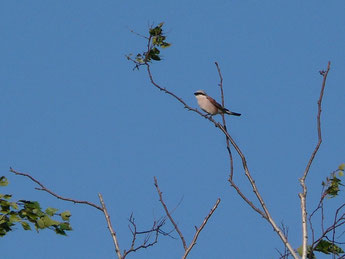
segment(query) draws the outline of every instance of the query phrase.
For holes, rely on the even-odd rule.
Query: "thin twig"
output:
[[[313,152],[312,153],[305,170],[303,175],[302,179],[305,180],[307,176],[311,165],[320,146],[322,142],[321,127],[321,117],[322,107],[322,103],[327,76],[330,69],[330,62],[329,60],[326,71],[320,71],[320,73],[323,77],[323,80],[319,98],[317,103],[318,105],[317,123],[318,137],[318,142]]]
[[[159,188],[157,179],[158,178],[154,177],[154,184],[157,190],[159,197],[159,199],[166,213],[166,214],[177,232],[182,242],[185,251],[187,249],[187,245],[186,244],[185,239],[182,233],[175,222],[170,213],[164,201],[163,200],[162,193]]]
[[[30,179],[34,182],[38,184],[41,188],[34,188],[38,190],[44,191],[61,200],[67,201],[80,204],[85,204],[93,207],[103,212],[103,209],[99,206],[95,204],[88,201],[82,201],[69,198],[63,197],[55,193],[49,189],[47,188],[40,182],[36,179],[30,175],[26,173],[22,173],[18,171],[17,171],[10,167],[10,172],[14,173],[16,175],[20,175],[26,177]]]
[[[133,30],[128,27],[126,28],[129,29],[131,33],[132,33],[138,36],[147,40],[150,39],[148,37],[137,32]]]
[[[318,141],[314,149],[308,162],[304,172],[302,178],[300,178],[300,182],[302,189],[302,193],[298,193],[301,201],[302,228],[302,259],[306,259],[307,255],[308,232],[307,225],[307,214],[306,203],[307,187],[305,183],[306,178],[308,174],[312,163],[317,153],[322,142],[321,125],[321,121],[322,103],[324,91],[326,83],[327,76],[330,69],[330,61],[328,63],[326,71],[322,71],[319,73],[323,76],[323,80],[322,84],[319,98],[317,104],[318,104],[317,123]]]
[[[324,200],[327,195],[327,191],[325,190],[325,186],[323,186],[321,191],[321,195],[320,200],[317,207],[311,212],[308,218],[309,223],[312,234],[312,242],[310,243],[315,244],[315,233],[312,220],[313,217],[318,210],[321,210],[321,230],[323,234],[324,232],[324,219],[323,202]],[[313,251],[313,245],[311,247],[311,251]]]
[[[194,236],[192,241],[189,246],[186,250],[185,253],[182,258],[183,259],[187,258],[188,254],[189,254],[193,247],[196,243],[199,235],[201,231],[202,231],[206,224],[209,219],[217,208],[221,200],[218,198],[215,204],[209,213],[205,218],[200,227],[196,229],[196,232]]]
[[[222,107],[225,107],[224,95],[223,86],[223,79],[221,71],[218,63],[216,62],[215,62],[220,80],[219,84],[218,84],[220,88],[221,96]],[[230,161],[230,178],[232,181],[233,175],[233,159],[230,147],[230,143],[228,138],[226,137],[227,150],[229,155]],[[224,129],[227,131],[227,127],[224,113],[221,113],[223,124]]]
[[[125,250],[123,254],[123,258],[121,259],[125,259],[126,257],[129,253],[138,251],[140,249],[145,249],[150,247],[156,244],[158,241],[159,234],[161,234],[170,236],[170,234],[165,232],[160,229],[165,223],[165,218],[162,218],[156,222],[155,220],[151,229],[146,231],[137,231],[137,227],[133,215],[131,215],[129,221],[132,225],[133,229],[129,226],[130,230],[132,234],[132,240],[130,249],[127,251]],[[136,240],[138,235],[142,235],[145,234],[145,236],[144,240],[142,244],[136,247],[135,246]],[[151,238],[151,236],[154,231],[155,233],[155,237],[153,241],[149,243],[148,243]]]
[[[115,247],[115,251],[118,257],[118,259],[122,259],[123,258],[121,254],[121,252],[119,246],[118,240],[115,232],[112,226],[110,219],[110,217],[107,211],[102,195],[99,193],[98,195],[100,200],[105,217],[108,227],[109,230],[113,240]]]
[[[225,133],[226,137],[227,151],[228,151],[230,163],[230,175],[228,180],[233,188],[236,190],[241,197],[243,199],[256,211],[264,217],[265,217],[265,213],[255,206],[253,202],[248,199],[242,192],[238,186],[235,183],[233,179],[234,168],[233,167],[233,158],[232,153],[230,148],[230,144],[229,137]],[[219,62],[215,62],[216,67],[219,75],[220,81],[219,85],[221,93],[221,96],[222,106],[225,107],[224,95],[223,86],[223,79],[220,67],[218,63]],[[223,126],[224,130],[225,131],[229,134],[227,130],[226,122],[224,114],[221,114],[223,122]]]

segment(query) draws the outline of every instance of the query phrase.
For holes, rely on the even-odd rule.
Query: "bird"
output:
[[[241,116],[241,114],[240,113],[232,112],[227,109],[214,100],[213,98],[207,95],[205,91],[201,90],[199,90],[194,93],[194,94],[197,100],[199,107],[204,111],[212,116],[218,114],[225,114],[237,116]]]

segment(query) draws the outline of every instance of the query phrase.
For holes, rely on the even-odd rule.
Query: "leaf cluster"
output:
[[[312,251],[311,246],[308,246],[307,249],[307,258],[310,259],[316,259],[316,257],[314,253],[314,251],[320,252],[326,254],[331,254],[338,255],[344,253],[344,252],[340,247],[329,241],[324,239],[321,239]],[[297,251],[301,257],[302,255],[302,246],[300,246],[297,250]]]
[[[338,255],[342,253],[344,253],[344,251],[339,247],[333,243],[329,241],[323,239],[321,240],[320,240],[316,247],[313,249],[316,251],[321,252],[325,254],[333,254]]]
[[[31,230],[31,225],[33,225],[37,232],[42,229],[49,229],[55,231],[55,234],[66,235],[66,231],[72,230],[69,221],[70,216],[71,218],[71,213],[67,211],[61,213],[57,213],[58,209],[53,208],[49,207],[43,211],[37,201],[20,200],[16,201],[11,201],[12,195],[8,194],[0,194],[0,237],[5,236],[8,232],[13,231],[13,227],[17,224],[20,224],[24,230]],[[0,179],[0,186],[8,186],[8,180],[3,175]],[[60,216],[61,220],[52,219],[57,216]]]
[[[139,66],[144,65],[150,62],[155,61],[160,61],[162,60],[161,51],[162,48],[166,48],[171,46],[171,44],[166,41],[166,36],[164,33],[163,28],[164,22],[160,23],[156,26],[149,29],[149,36],[145,37],[148,41],[148,49],[145,51],[136,55],[134,59],[131,58],[131,54],[127,55],[127,59],[132,61],[136,64],[135,68],[139,69]]]
[[[326,189],[325,190],[325,194],[326,194],[328,198],[333,198],[337,196],[340,190],[340,186],[345,186],[341,183],[341,179],[338,177],[342,177],[344,174],[345,164],[341,164],[338,168],[337,170],[332,173],[331,172],[331,176],[326,178],[326,181],[323,181],[322,184]]]

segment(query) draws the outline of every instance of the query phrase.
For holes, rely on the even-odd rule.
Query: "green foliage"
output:
[[[166,37],[164,33],[163,28],[164,23],[162,22],[156,26],[149,29],[149,36],[145,37],[148,41],[148,49],[142,53],[138,53],[134,59],[131,58],[131,54],[127,55],[127,59],[131,60],[132,61],[136,64],[135,68],[139,69],[139,66],[147,64],[150,62],[154,61],[158,61],[162,60],[161,53],[161,48],[166,48],[171,46],[171,44],[166,41]]]
[[[307,258],[310,259],[316,259],[316,258],[313,252],[311,252],[311,246],[307,246]],[[302,244],[297,250],[298,253],[301,257],[303,252]]]
[[[7,186],[9,184],[7,178],[3,176],[1,176],[0,179],[0,186]]]
[[[320,240],[320,241],[316,246],[314,249],[316,251],[321,252],[325,254],[333,254],[338,255],[342,253],[344,253],[344,251],[339,247],[334,244],[333,243],[326,240]]]
[[[68,221],[71,216],[71,213],[68,211],[64,211],[66,212],[63,212],[60,214],[63,221]]]
[[[340,190],[340,186],[345,186],[341,183],[341,179],[339,178],[337,177],[342,177],[344,174],[344,172],[345,164],[341,164],[336,171],[332,172],[330,177],[327,177],[325,182],[322,182],[322,185],[326,187],[325,193],[326,193],[328,198],[333,198],[337,196]]]
[[[66,231],[70,231],[72,229],[69,223],[69,219],[72,214],[68,211],[62,212],[61,214],[57,214],[58,209],[48,207],[45,211],[42,211],[39,203],[35,201],[20,200],[15,202],[16,201],[10,201],[13,195],[5,194],[0,194],[0,237],[5,236],[8,232],[13,231],[13,228],[17,223],[21,225],[24,230],[31,230],[30,224],[34,226],[37,232],[41,229],[47,229],[54,230],[57,234],[66,235]],[[3,175],[0,179],[0,186],[5,186],[9,184],[7,180]],[[53,217],[59,215],[63,221],[54,220]]]
[[[314,251],[320,252],[326,254],[331,254],[338,255],[344,253],[344,252],[342,249],[331,242],[326,240],[320,240],[313,250]],[[311,253],[311,246],[307,246],[307,258],[310,259],[316,259],[316,257],[312,251]],[[297,251],[301,257],[302,255],[302,246],[300,246],[297,250]]]

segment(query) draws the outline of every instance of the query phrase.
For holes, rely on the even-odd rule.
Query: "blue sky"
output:
[[[300,187],[298,182],[316,142],[316,105],[322,79],[318,72],[332,62],[324,97],[322,120],[324,141],[313,165],[307,182],[309,186],[308,208],[315,208],[321,189],[321,181],[345,159],[344,131],[345,91],[345,2],[340,0],[328,1],[146,1],[38,1],[3,1],[0,6],[0,89],[1,93],[0,112],[0,167],[11,183],[6,192],[15,194],[15,198],[41,201],[41,205],[71,210],[73,231],[66,237],[57,236],[50,231],[24,232],[19,228],[1,241],[2,258],[114,258],[113,245],[102,214],[90,207],[65,203],[34,189],[35,185],[26,179],[8,174],[9,167],[29,173],[63,196],[98,202],[97,193],[102,193],[118,235],[121,249],[129,248],[131,238],[127,221],[132,211],[140,229],[149,228],[153,219],[164,215],[152,182],[155,175],[168,205],[172,209],[183,199],[173,215],[189,243],[192,238],[195,225],[199,225],[219,196],[223,200],[202,233],[189,258],[279,258],[275,248],[282,249],[281,242],[270,226],[244,203],[227,182],[229,171],[227,154],[223,135],[205,119],[184,109],[178,102],[154,88],[150,83],[144,70],[132,71],[133,65],[125,59],[125,54],[141,52],[146,42],[129,30],[145,34],[150,24],[164,21],[168,39],[173,45],[162,53],[165,61],[152,65],[155,80],[181,97],[193,107],[197,106],[193,91],[203,89],[219,100],[218,76],[214,61],[219,63],[223,74],[226,104],[230,110],[242,113],[241,117],[228,118],[230,132],[247,157],[249,167],[276,223],[284,222],[289,228],[289,239],[296,249],[301,242],[300,208],[298,194]],[[183,250],[179,240],[161,238],[155,247],[137,253],[127,258],[180,258]],[[252,192],[244,177],[239,157],[235,155],[235,180],[251,198]],[[332,200],[327,215],[331,215],[335,205]]]

